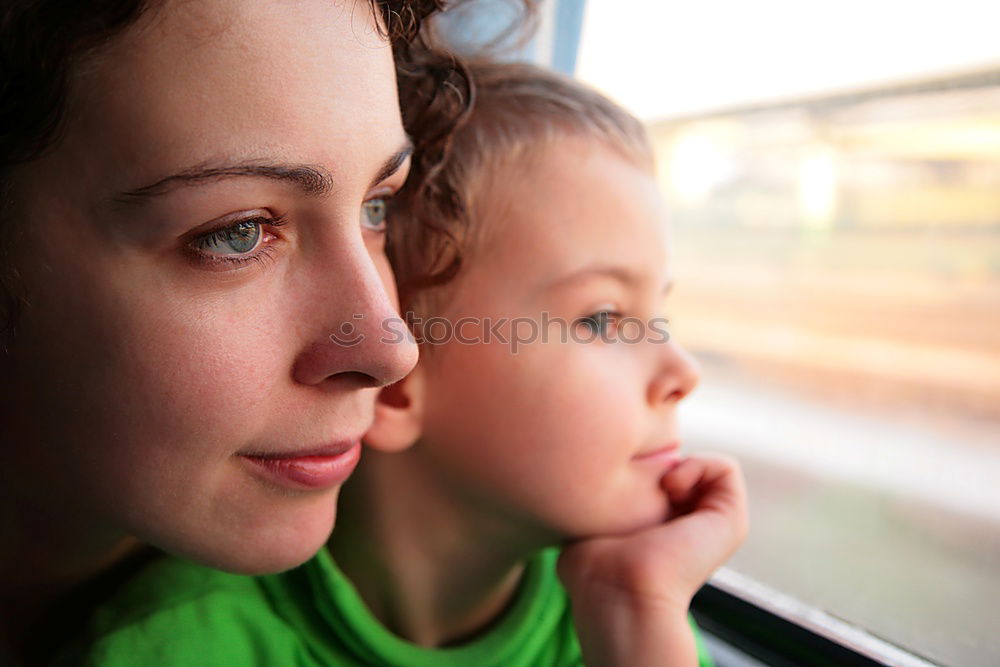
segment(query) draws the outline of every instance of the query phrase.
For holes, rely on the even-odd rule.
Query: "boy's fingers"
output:
[[[661,481],[662,487],[671,500],[679,500],[688,494],[700,477],[704,462],[695,457],[688,457],[675,466],[664,475]]]
[[[689,457],[664,476],[662,486],[672,504],[681,506],[690,505],[684,508],[690,511],[697,509],[714,509],[720,511],[730,511],[745,506],[745,487],[739,464],[731,457],[716,455],[701,455]]]

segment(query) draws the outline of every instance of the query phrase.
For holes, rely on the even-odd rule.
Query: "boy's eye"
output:
[[[605,338],[612,334],[617,323],[621,318],[621,313],[609,310],[601,310],[578,320],[579,325],[587,328],[594,334]]]
[[[363,228],[373,231],[380,232],[385,231],[387,224],[387,216],[388,202],[386,197],[377,197],[367,200],[362,204],[361,219],[361,224]]]

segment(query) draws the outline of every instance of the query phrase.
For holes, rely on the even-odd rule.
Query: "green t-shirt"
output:
[[[316,667],[334,665],[370,665],[380,667],[562,667],[582,664],[567,597],[555,574],[556,550],[546,550],[529,563],[514,600],[501,619],[481,636],[460,646],[432,649],[417,646],[390,633],[370,613],[351,584],[338,569],[326,549],[302,566],[281,574],[257,577],[228,574],[167,556],[154,560],[92,614],[86,634],[57,660],[56,665],[98,665],[105,667],[148,665],[185,667],[206,666]],[[696,632],[701,666],[712,665]]]

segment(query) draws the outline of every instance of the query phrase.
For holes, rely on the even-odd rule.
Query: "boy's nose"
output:
[[[659,344],[664,348],[657,357],[657,365],[656,372],[649,386],[648,399],[651,405],[655,407],[664,403],[674,403],[680,400],[690,393],[696,386],[700,378],[700,369],[697,362],[691,354],[675,343],[671,341]]]

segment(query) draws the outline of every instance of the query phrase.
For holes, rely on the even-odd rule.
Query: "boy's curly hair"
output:
[[[388,253],[396,275],[403,313],[437,307],[442,289],[461,271],[463,264],[481,236],[484,218],[497,208],[490,186],[502,169],[550,148],[553,142],[569,137],[582,137],[600,142],[626,159],[644,168],[653,169],[653,152],[643,124],[632,115],[596,91],[564,75],[529,64],[471,60],[466,65],[472,82],[473,107],[462,112],[458,127],[448,136],[448,153],[432,155],[433,169],[428,169],[421,180],[409,182],[393,202],[393,222],[389,229]]]

